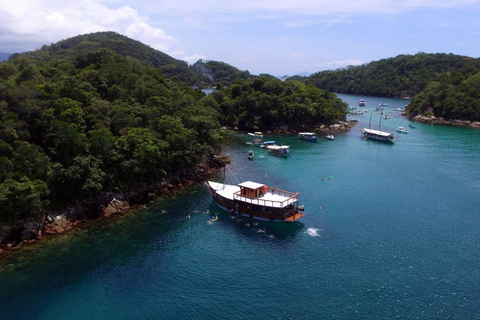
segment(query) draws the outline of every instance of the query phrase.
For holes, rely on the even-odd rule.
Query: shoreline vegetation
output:
[[[122,193],[106,193],[98,197],[79,202],[73,207],[66,208],[60,211],[50,212],[39,222],[20,223],[11,228],[0,230],[0,259],[4,256],[17,251],[29,245],[40,241],[45,237],[63,234],[85,223],[97,220],[101,221],[112,216],[125,214],[159,197],[172,194],[186,186],[203,181],[219,169],[230,163],[229,157],[221,154],[213,157],[203,164],[198,165],[191,169],[180,172],[165,179],[142,188]],[[347,120],[328,125],[323,124],[312,131],[323,133],[334,132],[347,132],[358,122],[355,120]],[[266,134],[294,134],[301,131],[285,129],[267,130]],[[222,127],[222,129],[234,132],[242,132],[235,128]]]
[[[63,234],[87,222],[96,220],[101,221],[112,216],[125,214],[159,197],[172,194],[186,186],[192,185],[205,179],[230,162],[229,157],[224,155],[215,155],[205,163],[200,164],[191,169],[182,171],[163,180],[141,188],[123,193],[111,193],[103,194],[98,197],[79,202],[74,207],[66,208],[57,212],[50,212],[38,222],[19,223],[14,228],[0,230],[0,259],[7,254],[15,252],[46,237]]]
[[[229,157],[221,154],[213,157],[203,164],[198,165],[191,169],[182,171],[163,180],[141,188],[123,193],[107,193],[95,198],[79,202],[73,207],[66,208],[60,211],[50,212],[38,222],[19,223],[14,227],[7,229],[0,230],[0,259],[4,256],[15,252],[29,245],[34,244],[46,237],[63,234],[87,222],[101,221],[112,216],[125,214],[159,197],[172,194],[186,186],[190,186],[198,182],[204,181],[209,176],[213,174],[219,169],[230,163]],[[329,125],[321,125],[312,131],[323,133],[334,132],[347,132],[358,122],[354,120],[348,120]],[[286,129],[267,130],[266,134],[294,134],[301,131]],[[223,127],[222,129],[234,132],[242,132],[235,128],[229,128]]]

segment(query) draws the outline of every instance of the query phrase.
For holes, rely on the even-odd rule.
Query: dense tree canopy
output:
[[[438,81],[433,81],[428,84],[424,91],[414,97],[406,110],[411,117],[419,114],[432,115],[449,119],[463,119],[473,121],[480,121],[480,71],[475,74],[465,78],[461,73],[451,73]]]
[[[399,97],[411,97],[419,93],[432,81],[443,78],[447,73],[452,72],[466,76],[476,73],[480,68],[480,59],[457,55],[440,53],[436,54],[418,53],[414,55],[400,55],[396,57],[381,60],[358,66],[351,66],[342,69],[318,72],[306,78],[296,77],[291,78],[304,81],[309,84],[313,84],[320,88],[333,92],[372,96]]]
[[[191,66],[192,70],[201,75],[211,80],[211,84],[226,86],[230,85],[238,78],[247,80],[252,75],[247,71],[242,71],[226,63],[217,61],[208,60],[208,61],[203,60],[199,60]]]
[[[216,108],[201,102],[205,95],[200,91],[195,91],[181,82],[167,79],[158,69],[147,66],[135,59],[119,55],[103,49],[88,52],[73,59],[54,59],[34,60],[24,57],[19,57],[0,64],[0,224],[13,220],[40,217],[46,210],[62,207],[107,191],[125,190],[161,179],[170,173],[195,164],[216,152],[219,146],[219,114]]]
[[[243,130],[250,130],[257,129],[264,130],[285,128],[301,130],[314,128],[322,124],[330,124],[341,120],[345,120],[347,105],[340,100],[337,96],[326,91],[319,89],[312,85],[307,85],[298,81],[283,81],[271,76],[265,75],[247,80],[236,79],[238,80],[222,92],[216,92],[211,95],[221,112],[221,121],[223,125],[235,126]]]

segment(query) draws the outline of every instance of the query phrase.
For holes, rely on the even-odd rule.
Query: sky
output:
[[[403,54],[430,53],[450,53],[478,58],[480,53],[480,0],[252,0],[161,0],[0,0],[0,52],[13,53],[31,51],[77,35],[101,31],[113,31],[139,41],[171,56],[193,64],[199,59],[221,61],[254,74],[266,73],[277,76],[301,74],[341,68],[351,65],[359,65]]]

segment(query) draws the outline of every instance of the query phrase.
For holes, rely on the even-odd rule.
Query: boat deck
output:
[[[240,191],[240,187],[235,185],[230,185],[221,183],[211,182],[213,181],[208,181],[209,185],[221,196],[231,200],[235,200],[233,196],[235,192],[239,192]]]
[[[283,208],[298,201],[298,195],[294,196],[286,196],[269,192],[268,192],[263,196],[258,198],[254,198],[243,196],[238,194],[234,194],[234,198],[237,200],[252,204],[263,206],[278,208]]]
[[[235,185],[230,185],[209,181],[208,180],[209,185],[216,191],[218,195],[230,200],[235,200],[257,205],[278,208],[283,208],[296,202],[298,202],[298,193],[294,193],[288,192],[273,188],[268,188],[268,192],[261,197],[256,198],[240,195],[240,187]]]

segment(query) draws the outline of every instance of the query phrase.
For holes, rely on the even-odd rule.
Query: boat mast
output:
[[[370,115],[369,125],[369,129],[371,129],[371,124],[372,116],[373,112],[371,112]]]
[[[223,184],[225,187],[226,183],[226,169],[227,165],[224,166],[223,175]]]
[[[379,131],[381,131],[381,124],[382,114],[380,114],[380,120],[379,127]]]

